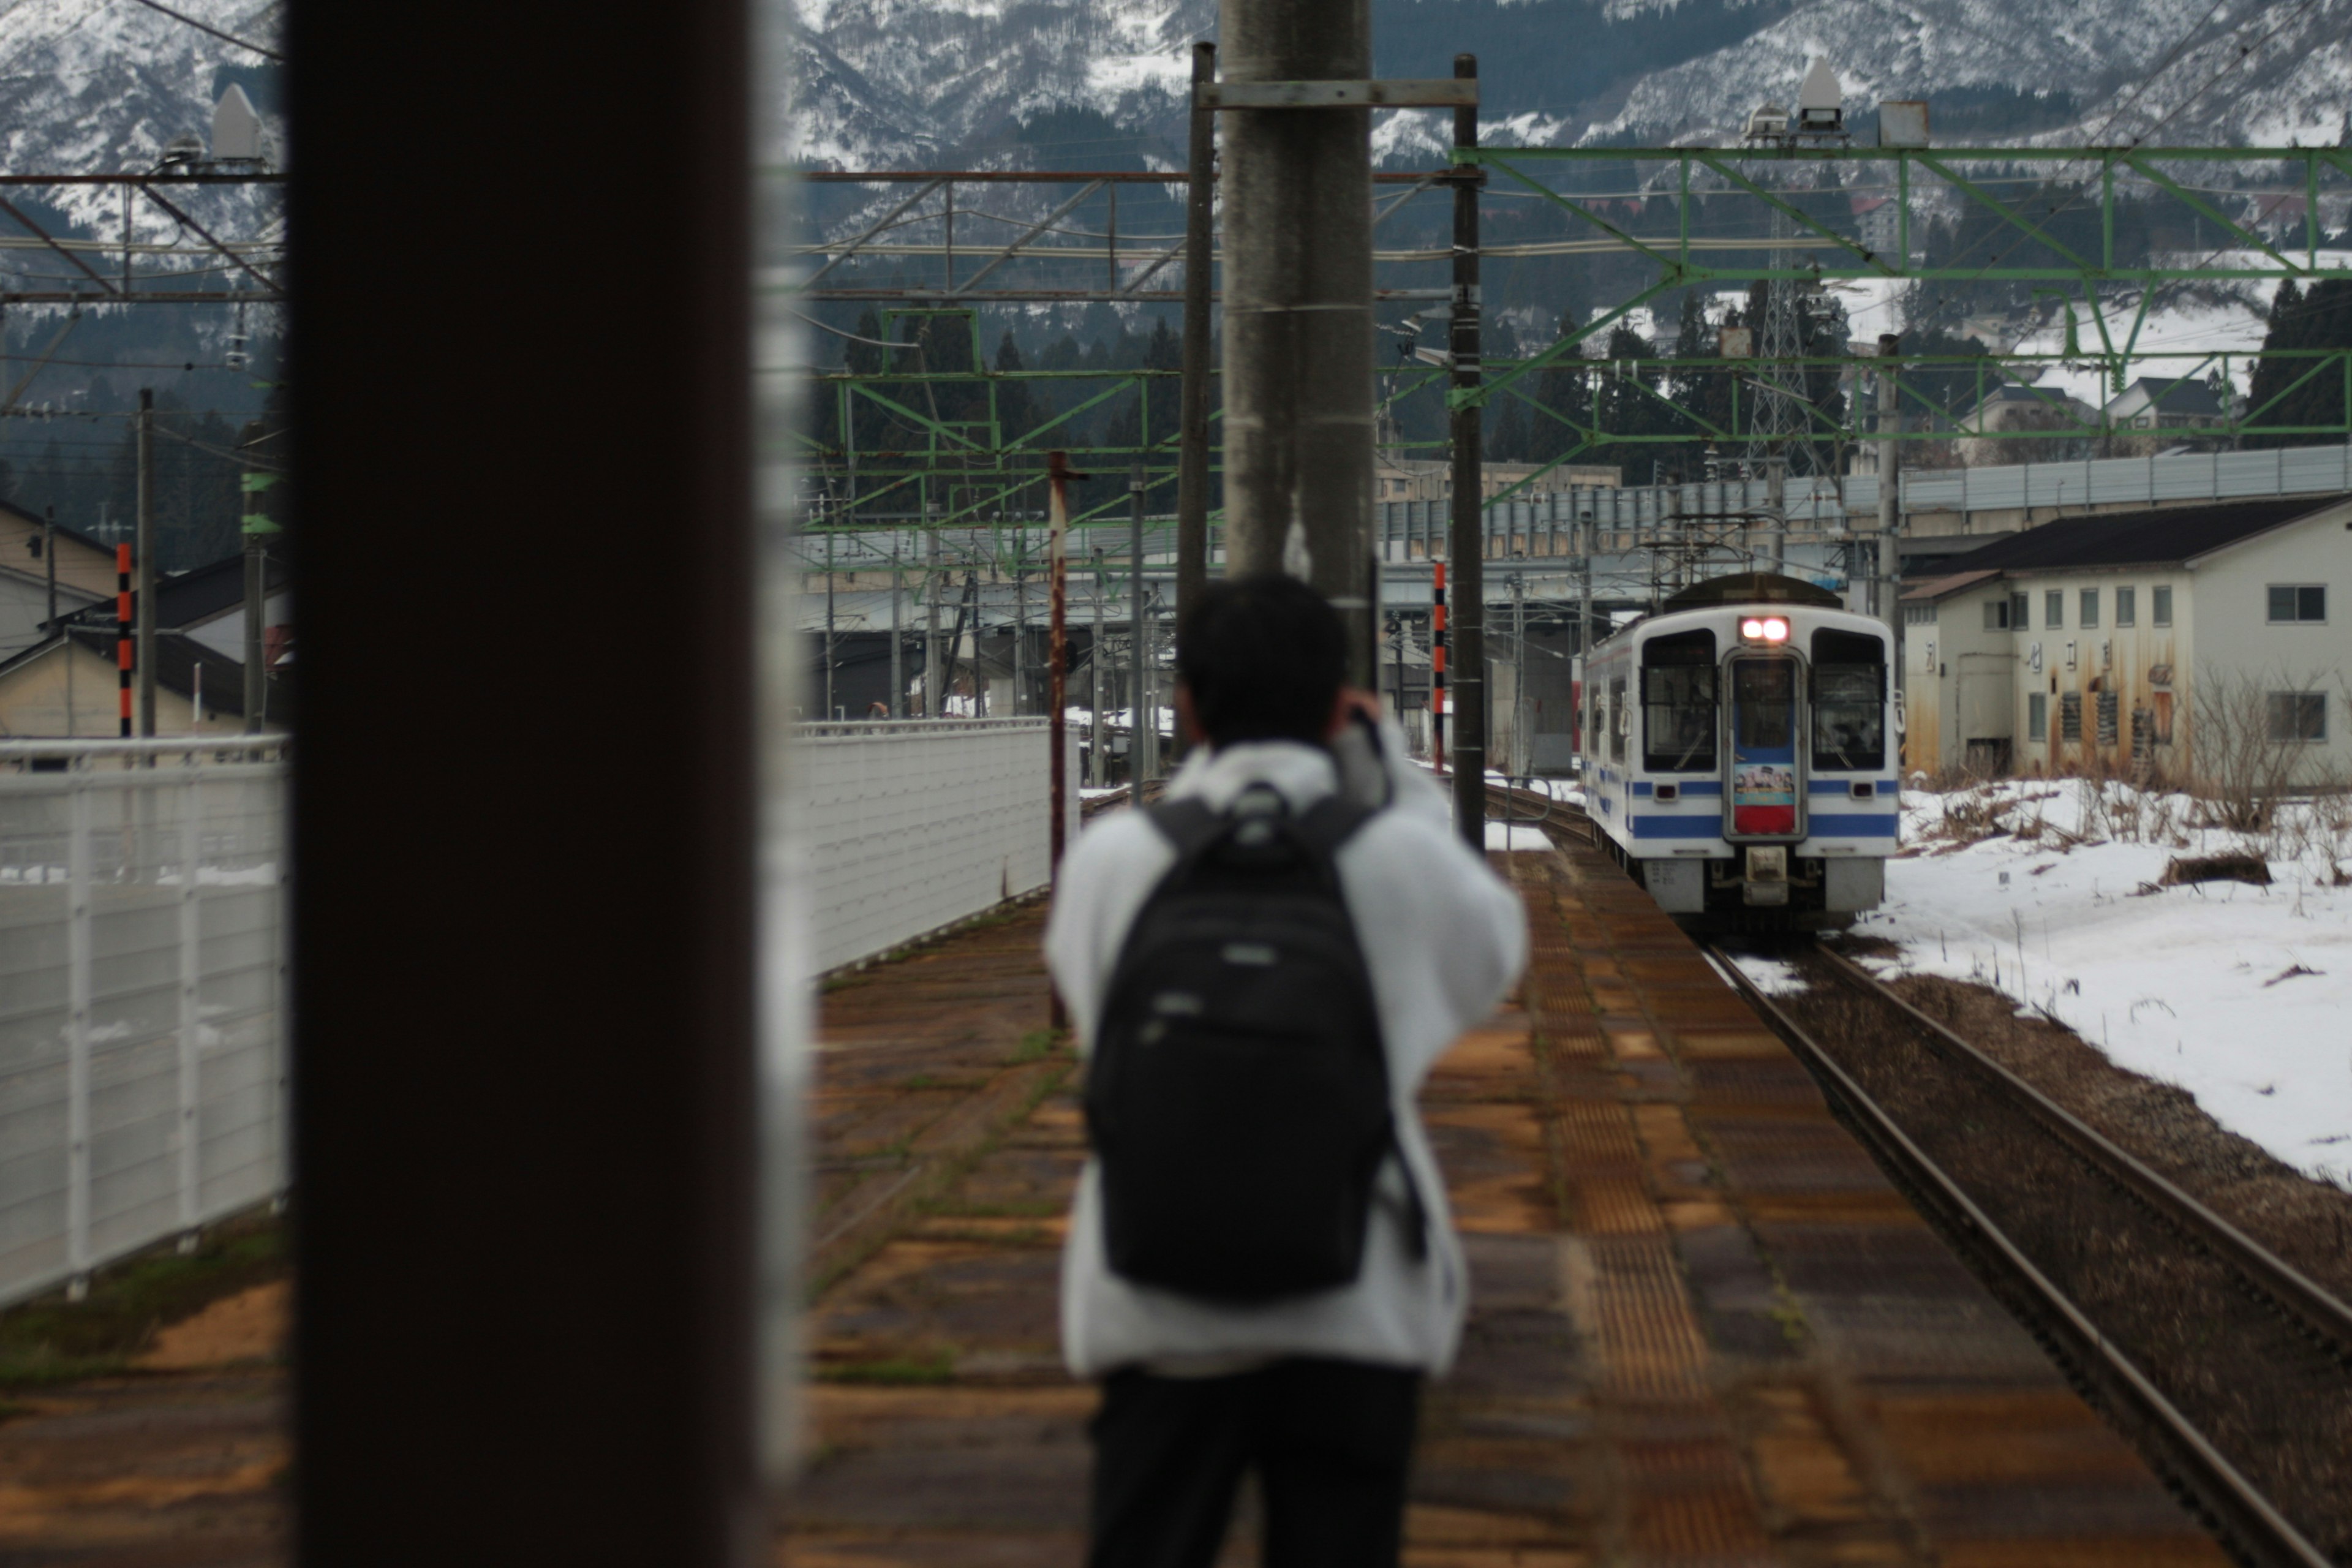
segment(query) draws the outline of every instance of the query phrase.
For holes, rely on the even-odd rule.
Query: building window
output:
[[[2046,693],[2034,692],[2028,695],[2028,722],[2029,739],[2035,743],[2045,743],[2047,740],[2048,716]]]
[[[2059,728],[2061,743],[2079,743],[2082,739],[2082,700],[2080,692],[2068,691],[2061,694]]]
[[[2268,621],[2273,624],[2306,624],[2326,622],[2326,590],[2324,585],[2273,584],[2268,587]]]
[[[2045,593],[2044,629],[2061,629],[2063,626],[2063,592],[2060,590],[2050,590]]]
[[[2136,588],[2120,585],[2116,591],[2115,608],[2115,626],[2119,628],[2133,627],[2136,624]]]
[[[1984,601],[1983,609],[1984,630],[2008,630],[2011,625],[2009,602],[1999,598]]]
[[[2014,629],[2021,630],[2028,629],[2029,595],[2023,593],[2013,593],[2010,598],[2010,623]]]
[[[2095,718],[2097,743],[2103,747],[2115,745],[2118,739],[2119,708],[2119,695],[2112,690],[2104,689],[2096,693]]]
[[[1933,602],[1905,605],[1905,622],[1908,625],[1932,625],[1937,622],[1937,606]]]
[[[2153,626],[2167,628],[2172,625],[2173,610],[2173,590],[2169,585],[2154,587],[2151,592],[2151,616]]]
[[[2095,587],[2080,590],[2080,626],[2084,628],[2096,628],[2100,623],[2100,591]]]
[[[2288,744],[2326,742],[2326,699],[2324,693],[2300,692],[2274,692],[2268,694],[2268,738],[2273,743]]]

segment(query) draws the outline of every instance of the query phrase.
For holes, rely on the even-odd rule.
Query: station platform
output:
[[[1531,969],[1510,1006],[1457,1043],[1430,1079],[1423,1101],[1473,1270],[1471,1319],[1456,1370],[1427,1393],[1408,1525],[1408,1562],[1422,1568],[1581,1568],[1588,1564],[1937,1564],[1957,1568],[2221,1564],[2227,1558],[1922,1221],[1832,1114],[1801,1066],[1639,889],[1597,852],[1573,847],[1496,857],[1527,900]],[[823,1156],[809,1470],[784,1510],[782,1559],[802,1568],[1078,1563],[1082,1560],[1092,1389],[1068,1380],[1057,1356],[1055,1282],[1064,1210],[1084,1154],[1073,1058],[1038,1037],[1048,1002],[1036,945],[1044,913],[1034,910],[847,980],[824,998],[818,1120]],[[1246,1503],[1223,1563],[1256,1562]]]

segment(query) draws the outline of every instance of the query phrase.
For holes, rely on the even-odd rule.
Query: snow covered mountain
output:
[[[2284,145],[2342,141],[2352,84],[2351,0],[2089,0],[2025,5],[2015,0],[1812,0],[1738,44],[1642,79],[1618,114],[1580,132],[1581,142],[1661,144],[1735,140],[1738,115],[1769,97],[1785,103],[1811,58],[1828,58],[1843,80],[1850,113],[1886,99],[1952,100],[1959,115],[1937,114],[1939,139],[1946,125],[1986,142]],[[1986,109],[2021,98],[2009,127],[1983,124]]]
[[[232,82],[241,85],[263,113],[281,167],[288,144],[278,117],[277,69],[268,59],[154,10],[121,0],[20,0],[0,14],[0,166],[11,173],[92,173],[152,169],[172,142],[188,134],[208,138],[215,102]],[[231,36],[275,48],[280,0],[173,0],[173,7]],[[120,197],[113,192],[86,187],[36,189],[39,207],[110,238],[121,232]],[[218,216],[247,235],[261,205],[275,208],[276,198],[231,189],[187,193],[192,211]],[[142,238],[169,240],[176,226],[160,213],[141,225]]]
[[[1811,57],[1827,58],[1846,83],[1850,112],[1864,113],[1882,98],[1927,98],[1934,107],[1938,140],[2283,143],[2343,141],[2352,90],[2352,0],[1375,0],[1376,68],[1383,75],[1444,75],[1454,49],[1478,52],[1486,79],[1487,134],[1505,142],[1648,143],[1732,142],[1748,110],[1769,97],[1785,102]],[[1143,144],[1179,148],[1189,43],[1215,34],[1215,0],[803,0],[802,79],[788,115],[799,157],[834,167],[919,163],[1005,146],[1008,130],[1052,112],[1081,111]],[[1382,129],[1381,153],[1410,163],[1437,150],[1434,117],[1402,115]]]

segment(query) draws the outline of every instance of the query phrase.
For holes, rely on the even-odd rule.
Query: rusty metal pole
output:
[[[1213,264],[1214,112],[1199,105],[1200,89],[1214,81],[1216,47],[1204,41],[1194,47],[1192,78],[1194,99],[1191,122],[1188,178],[1176,542],[1176,622],[1179,637],[1185,617],[1207,581],[1208,544],[1212,277]],[[1181,726],[1174,739],[1174,755],[1181,760],[1188,747]]]
[[[1348,626],[1349,683],[1367,687],[1374,679],[1372,609],[1367,591],[1373,453],[1374,344],[1369,107],[1246,108],[1225,112],[1223,137],[1224,489],[1228,575],[1285,572],[1307,581],[1339,609]],[[1223,85],[1305,80],[1363,82],[1371,75],[1370,0],[1222,0],[1220,46]]]
[[[1461,163],[1455,167],[1450,391],[1452,462],[1451,534],[1454,791],[1457,828],[1475,849],[1484,847],[1487,737],[1483,579],[1484,522],[1481,407],[1469,397],[1481,386],[1479,209],[1483,173],[1475,163]],[[1456,153],[1477,144],[1477,110],[1462,106],[1454,111]],[[1454,61],[1456,79],[1475,79],[1476,57],[1460,53]]]
[[[1066,636],[1066,589],[1067,483],[1077,476],[1068,468],[1066,451],[1055,450],[1048,454],[1049,496],[1049,721],[1050,875],[1055,879],[1066,847],[1066,820],[1067,795],[1066,726],[1067,653]],[[1066,1010],[1058,990],[1051,990],[1049,1026],[1057,1029],[1066,1026]]]

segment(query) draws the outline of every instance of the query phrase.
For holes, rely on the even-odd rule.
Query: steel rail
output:
[[[2220,1525],[2262,1552],[2263,1560],[2298,1564],[2298,1568],[2331,1568],[2331,1561],[2310,1542],[2018,1246],[1950,1174],[1944,1171],[1830,1054],[1740,970],[1728,955],[1710,943],[1701,949],[1738,993],[1789,1045],[1849,1111],[1859,1131],[1886,1163],[1948,1208],[2042,1304],[2054,1325],[2064,1331],[2077,1358],[2104,1368],[2119,1392],[2172,1440],[2181,1480]]]
[[[1910,1004],[1854,963],[1822,947],[1816,951],[1843,979],[1899,1010],[1935,1037],[1937,1048],[1981,1074],[2054,1134],[2147,1204],[2196,1234],[2199,1239],[2254,1279],[2261,1289],[2352,1356],[2352,1308],[2224,1218],[1930,1016]]]

